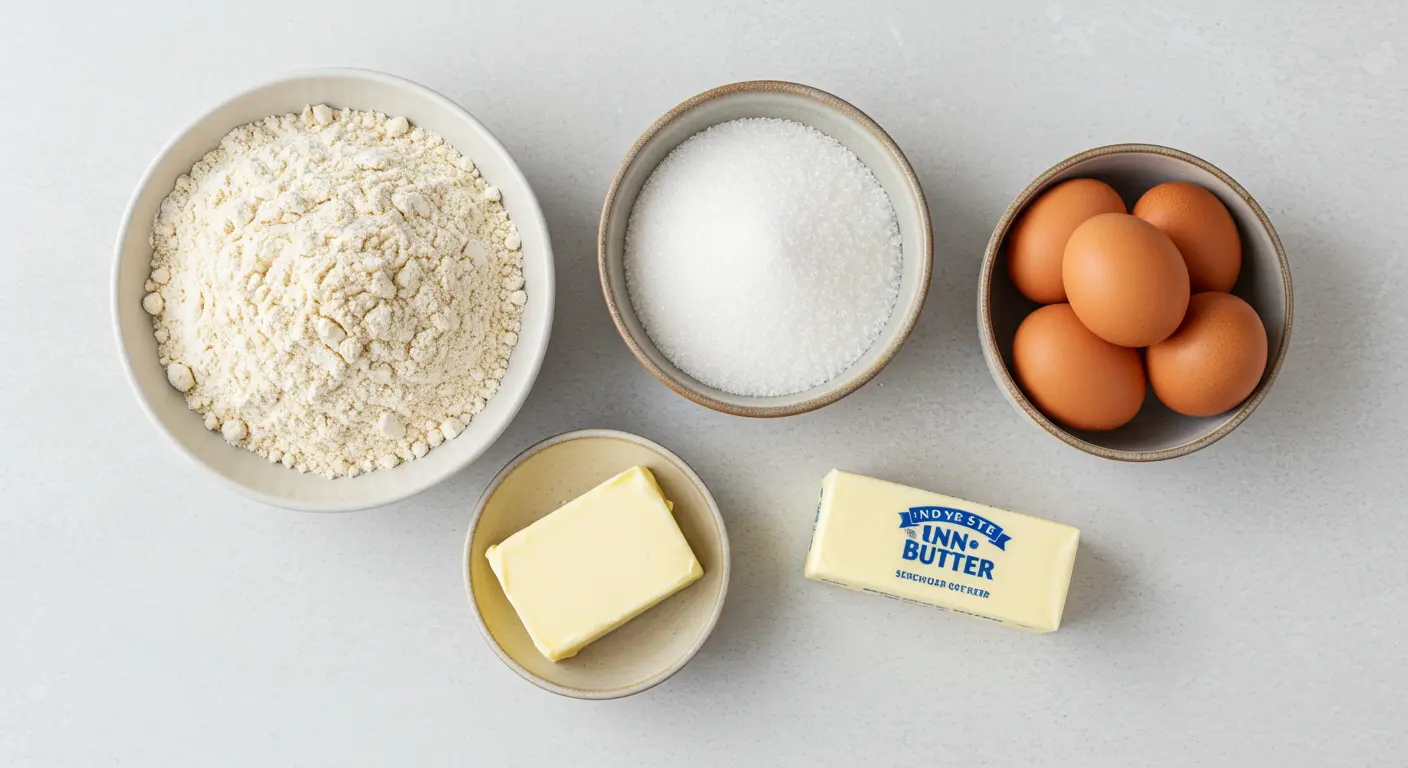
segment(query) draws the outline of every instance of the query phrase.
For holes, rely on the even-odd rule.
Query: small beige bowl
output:
[[[1289,264],[1271,222],[1250,194],[1226,173],[1202,159],[1175,149],[1149,144],[1122,144],[1095,148],[1066,159],[1039,175],[1008,207],[991,236],[982,265],[978,295],[978,327],[984,354],[991,374],[1011,404],[1037,426],[1071,446],[1100,457],[1131,462],[1157,461],[1190,454],[1221,439],[1246,420],[1266,396],[1285,358],[1290,341],[1293,311],[1293,293]],[[1048,419],[1024,395],[1011,374],[1012,341],[1019,324],[1037,305],[1023,297],[1009,281],[1004,244],[1009,228],[1028,203],[1046,189],[1062,181],[1079,177],[1095,178],[1113,186],[1131,208],[1143,192],[1160,183],[1172,181],[1192,182],[1207,188],[1223,202],[1235,219],[1243,245],[1243,268],[1232,293],[1246,300],[1259,314],[1268,334],[1268,358],[1265,373],[1253,393],[1236,409],[1213,417],[1188,417],[1169,410],[1149,391],[1142,409],[1132,422],[1117,430],[1100,433],[1068,430]]]
[[[674,391],[713,410],[747,417],[779,417],[804,413],[835,402],[860,388],[888,364],[901,348],[920,316],[928,289],[933,263],[932,228],[922,186],[901,150],[879,125],[851,104],[816,88],[783,81],[750,81],[726,85],[695,96],[666,113],[644,133],[626,155],[607,193],[600,222],[598,249],[600,276],[607,306],[622,339],[645,368]],[[630,305],[625,278],[624,255],[627,224],[638,193],[658,164],[676,147],[694,134],[720,123],[754,117],[787,119],[815,127],[853,151],[873,172],[894,205],[902,240],[902,272],[899,293],[889,322],[870,349],[856,363],[829,382],[792,395],[772,397],[741,397],[701,383],[675,366],[654,346]]]
[[[476,622],[491,649],[515,673],[549,692],[580,699],[610,699],[628,696],[652,688],[682,669],[701,648],[718,621],[726,596],[730,569],[729,541],[720,511],[704,483],[679,457],[652,441],[621,431],[593,429],[570,432],[542,441],[513,459],[489,484],[478,503],[466,538],[464,571],[469,599]],[[705,574],[692,584],[571,657],[561,661],[549,661],[536,649],[485,558],[486,550],[634,464],[649,468],[674,506],[673,514]]]

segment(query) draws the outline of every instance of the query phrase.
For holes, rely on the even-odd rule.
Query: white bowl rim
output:
[[[124,375],[140,406],[158,430],[179,453],[227,488],[266,504],[295,511],[314,512],[350,512],[388,505],[408,498],[431,488],[478,460],[497,440],[513,421],[532,390],[546,355],[550,340],[555,306],[555,274],[549,230],[535,193],[513,157],[492,132],[462,106],[428,87],[405,78],[371,69],[347,67],[325,67],[296,70],[252,85],[202,111],[171,136],[148,164],[125,206],[115,242],[111,281],[111,320]],[[530,192],[521,203],[533,219],[542,223],[545,264],[546,297],[533,299],[544,302],[547,324],[536,352],[529,361],[528,384],[511,398],[509,412],[503,422],[485,441],[481,449],[414,486],[409,486],[390,497],[369,502],[355,499],[324,502],[296,502],[232,480],[216,470],[181,444],[160,419],[137,381],[132,360],[122,335],[120,286],[124,243],[133,225],[133,217],[139,200],[164,159],[193,131],[213,114],[262,90],[287,82],[321,77],[351,77],[380,83],[411,92],[460,116],[501,156],[510,175]]]
[[[464,543],[462,574],[466,593],[475,622],[487,645],[503,663],[522,678],[547,691],[564,697],[588,700],[606,700],[627,697],[653,688],[672,676],[689,663],[711,636],[721,615],[728,591],[731,571],[731,550],[726,525],[715,499],[703,481],[686,462],[670,450],[650,439],[631,433],[613,429],[591,428],[565,432],[545,439],[528,447],[508,462],[487,485],[475,505]],[[607,691],[594,691],[563,686],[541,677],[528,670],[507,654],[489,629],[480,611],[473,592],[470,560],[474,535],[488,501],[503,481],[529,459],[542,451],[559,444],[582,438],[613,438],[632,442],[658,452],[677,466],[700,491],[719,532],[722,571],[719,589],[711,614],[695,642],[667,668],[633,685]]]

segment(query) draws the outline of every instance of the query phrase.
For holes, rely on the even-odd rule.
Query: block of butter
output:
[[[1034,632],[1050,632],[1059,628],[1080,534],[1073,527],[833,469],[823,480],[814,534],[805,569],[806,578],[917,603]]]
[[[635,465],[487,550],[486,556],[503,589],[539,651],[551,661],[565,659],[700,578],[704,572],[674,518],[672,508],[649,469]]]

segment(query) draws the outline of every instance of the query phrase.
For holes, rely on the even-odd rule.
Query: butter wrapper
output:
[[[806,561],[805,574],[809,579],[920,604],[1032,632],[1054,632],[1060,625],[1079,540],[1079,531],[1074,527],[834,469],[824,478],[812,544]]]

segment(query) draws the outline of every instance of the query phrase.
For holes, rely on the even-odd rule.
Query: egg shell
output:
[[[1013,359],[1015,376],[1024,393],[1049,418],[1069,428],[1091,431],[1106,431],[1118,428],[1133,419],[1142,406],[1147,388],[1144,369],[1138,350],[1112,344],[1091,333],[1077,317],[1070,306],[1064,303],[1044,306],[1031,313],[1017,329],[1013,344]]]
[[[1047,190],[1026,206],[1008,234],[1006,251],[1007,269],[1010,278],[1019,291],[1030,300],[1043,304],[1067,301],[1062,279],[1062,260],[1067,240],[1078,226],[1094,215],[1113,212],[1123,213],[1127,211],[1125,203],[1112,187],[1096,179],[1080,178],[1063,182]]]
[[[1203,292],[1192,296],[1183,322],[1173,335],[1146,350],[1148,375],[1156,396],[1173,411],[1190,416],[1212,416],[1231,410],[1248,397],[1257,386],[1265,370],[1268,354],[1268,342],[1264,325],[1254,309],[1238,296],[1219,292]]]
[[[1215,291],[1230,292],[1237,281],[1242,261],[1242,246],[1235,222],[1228,210],[1218,198],[1205,188],[1188,182],[1167,182],[1151,188],[1137,201],[1132,214],[1151,223],[1168,235],[1183,256],[1188,271],[1192,292]]]
[[[1087,328],[1106,341],[1126,347],[1142,347],[1162,341],[1174,332],[1182,321],[1190,296],[1188,272],[1181,255],[1168,236],[1151,224],[1129,214],[1109,213],[1092,217],[1078,227],[1067,243],[1063,260],[1063,279],[1071,307]]]

